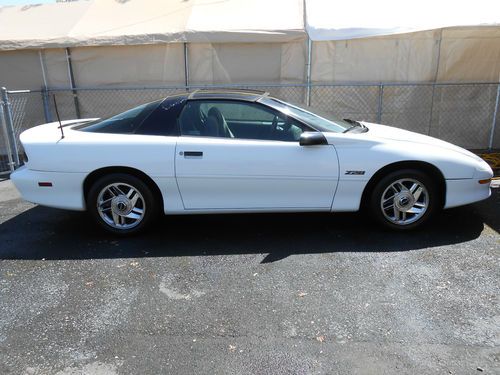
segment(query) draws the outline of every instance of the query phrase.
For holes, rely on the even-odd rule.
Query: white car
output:
[[[26,200],[47,206],[72,210],[87,210],[101,226],[114,233],[129,234],[142,230],[161,213],[176,214],[322,211],[339,212],[369,210],[375,219],[393,229],[406,230],[420,226],[441,209],[459,206],[486,199],[490,196],[490,183],[493,173],[488,164],[467,150],[437,139],[392,127],[320,115],[261,93],[234,91],[198,91],[173,96],[143,105],[107,119],[75,120],[45,124],[23,132],[20,138],[27,156],[24,166],[12,173],[11,179]]]

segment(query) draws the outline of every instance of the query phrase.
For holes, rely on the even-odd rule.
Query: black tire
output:
[[[404,231],[411,230],[421,226],[434,216],[441,204],[439,197],[437,184],[426,173],[413,169],[405,169],[390,173],[385,176],[374,186],[373,191],[370,197],[369,206],[372,215],[376,221],[384,226],[393,230]],[[414,181],[419,182],[424,189],[417,200],[415,200],[415,195],[410,193],[405,191],[398,193],[390,186],[403,179],[403,185],[411,186]],[[425,200],[426,208],[420,213],[410,213],[419,210],[424,204]],[[389,207],[384,210],[382,206],[383,195],[387,202],[383,207]],[[408,207],[412,207],[404,213],[404,217],[409,223],[403,223],[403,211],[408,209]],[[416,203],[420,207],[411,206],[412,202]],[[391,199],[393,193],[396,199]],[[392,219],[387,216],[394,216]],[[403,204],[410,200],[406,205]]]
[[[113,173],[102,177],[95,181],[89,190],[86,200],[88,212],[99,226],[111,233],[126,236],[139,233],[145,230],[159,214],[159,202],[156,202],[155,196],[150,187],[140,179],[132,175],[121,173]],[[118,228],[113,225],[121,225],[108,222],[103,216],[111,216],[112,208],[105,214],[101,214],[98,208],[98,202],[99,196],[103,190],[113,184],[124,184],[117,187],[123,191],[130,187],[136,190],[134,194],[140,193],[137,200],[138,210],[143,209],[142,213],[136,215],[141,217],[137,223],[130,224],[134,219],[123,218],[123,220],[129,222],[122,225],[134,225],[131,227]],[[122,213],[129,211],[126,208]]]

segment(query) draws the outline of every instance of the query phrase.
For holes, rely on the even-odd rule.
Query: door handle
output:
[[[188,157],[201,157],[203,156],[203,152],[201,151],[184,151],[183,153],[185,158]]]

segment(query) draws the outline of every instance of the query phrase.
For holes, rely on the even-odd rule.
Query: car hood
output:
[[[469,151],[445,141],[421,134],[389,126],[365,122],[361,123],[368,128],[369,132],[363,133],[373,138],[377,138],[387,140],[415,143],[426,145],[430,145],[450,150],[472,158],[478,161],[483,161],[478,156]]]

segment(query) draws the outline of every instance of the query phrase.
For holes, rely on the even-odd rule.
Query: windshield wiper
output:
[[[342,119],[346,122],[352,125],[352,126],[346,129],[343,133],[346,133],[353,129],[359,127],[364,128],[366,127],[359,122],[351,119]]]

